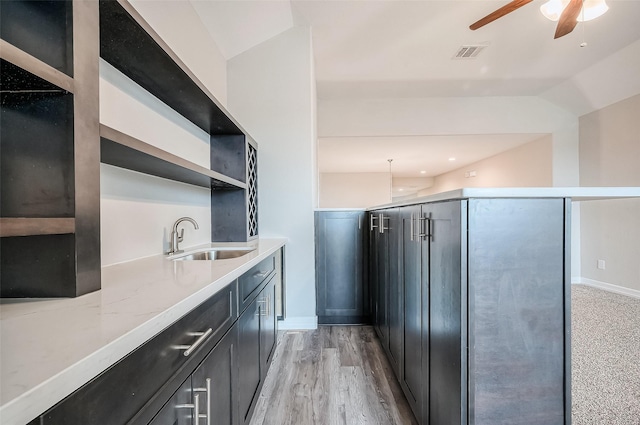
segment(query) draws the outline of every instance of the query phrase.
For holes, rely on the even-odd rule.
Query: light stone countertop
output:
[[[640,187],[519,187],[508,187],[504,188],[464,188],[413,198],[378,206],[372,206],[366,210],[373,210],[447,200],[476,198],[570,198],[574,201],[585,201],[630,198],[640,198]]]
[[[102,268],[102,289],[76,298],[46,299],[1,299],[0,310],[0,421],[3,425],[22,425],[35,418],[180,318],[255,265],[285,245],[287,239],[261,239],[248,244],[226,244],[234,246],[256,245],[258,249],[240,258],[212,261],[171,261],[162,254]],[[225,246],[225,244],[208,244],[190,248],[187,252],[211,246]]]

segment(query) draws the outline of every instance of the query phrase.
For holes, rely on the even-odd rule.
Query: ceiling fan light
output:
[[[603,15],[603,14],[607,12],[609,8],[605,0],[584,0],[582,10],[577,19],[580,22],[589,21]],[[540,6],[541,13],[548,19],[554,21],[558,21],[563,11],[569,3],[569,0],[550,0]]]
[[[597,18],[601,16],[608,11],[609,8],[605,0],[585,0],[583,4],[583,9],[578,17],[578,21],[589,21],[593,19]]]
[[[540,10],[543,15],[548,19],[554,21],[558,21],[562,12],[569,2],[569,0],[550,0],[540,6]]]

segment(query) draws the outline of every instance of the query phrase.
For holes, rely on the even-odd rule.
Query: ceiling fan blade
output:
[[[572,0],[563,11],[559,19],[555,34],[554,39],[561,37],[573,31],[577,24],[577,19],[579,15],[583,5],[583,0]]]
[[[529,3],[534,0],[513,0],[504,6],[500,8],[488,15],[469,26],[470,30],[475,30],[484,26],[503,16],[508,14],[525,5]]]

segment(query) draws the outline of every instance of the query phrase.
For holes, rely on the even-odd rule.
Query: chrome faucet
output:
[[[193,219],[189,217],[181,217],[174,223],[172,231],[170,237],[170,241],[171,247],[168,253],[170,255],[180,253],[184,251],[179,249],[179,243],[183,241],[184,232],[184,228],[182,228],[180,234],[178,234],[178,225],[184,221],[188,221],[192,223],[195,229],[199,229],[197,222]]]

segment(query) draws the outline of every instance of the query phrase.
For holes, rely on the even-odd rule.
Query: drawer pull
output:
[[[194,332],[190,335],[194,336],[198,336],[198,339],[191,345],[181,345],[175,346],[176,349],[185,350],[183,354],[184,356],[188,356],[195,350],[212,334],[213,330],[211,327],[207,331],[203,332]]]
[[[263,272],[257,272],[252,275],[255,277],[260,277],[262,278],[268,275],[269,273],[269,271],[265,271]]]

